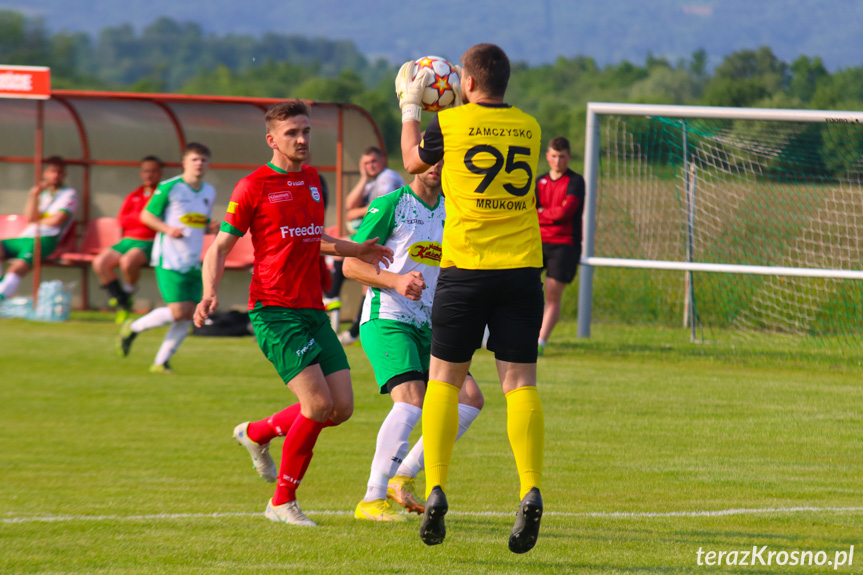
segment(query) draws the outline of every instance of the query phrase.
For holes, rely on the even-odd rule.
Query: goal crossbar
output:
[[[592,257],[580,259],[580,266],[666,270],[741,274],[804,277],[817,278],[850,279],[863,280],[863,271],[832,269],[804,268],[725,264],[670,261],[639,260],[615,258]]]
[[[776,109],[693,106],[603,103],[587,103],[588,114],[603,115],[613,114],[624,116],[647,116],[677,118],[725,119],[729,120],[768,120],[825,123],[863,123],[863,112],[845,111]]]

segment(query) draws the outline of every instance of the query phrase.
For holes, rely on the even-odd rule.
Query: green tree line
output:
[[[397,66],[380,59],[371,61],[350,42],[268,33],[259,37],[236,35],[206,35],[196,23],[160,18],[137,33],[131,25],[104,28],[95,39],[83,33],[49,33],[42,20],[11,11],[0,11],[0,63],[15,65],[46,65],[52,68],[53,86],[59,88],[270,97],[299,97],[313,100],[351,102],[367,109],[377,121],[391,154],[398,154],[400,117],[392,88]],[[563,134],[571,139],[577,167],[580,162],[584,143],[586,102],[595,101],[696,105],[856,110],[863,106],[863,66],[828,71],[819,57],[801,56],[789,64],[778,58],[768,46],[731,52],[710,72],[706,51],[698,50],[688,58],[673,62],[649,54],[642,65],[626,61],[602,67],[588,56],[561,57],[553,64],[533,66],[515,62],[507,100],[537,117],[546,139]],[[455,60],[458,54],[441,54]]]

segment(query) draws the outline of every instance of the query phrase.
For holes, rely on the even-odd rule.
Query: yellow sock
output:
[[[530,489],[534,487],[541,488],[544,442],[544,415],[538,392],[535,386],[525,386],[506,393],[507,409],[507,432],[515,458],[520,481],[520,498],[524,497]]]
[[[439,485],[445,490],[449,465],[458,431],[459,418],[458,409],[458,388],[448,383],[431,380],[428,384],[423,405],[422,424],[426,478],[426,499],[429,496],[433,487]]]

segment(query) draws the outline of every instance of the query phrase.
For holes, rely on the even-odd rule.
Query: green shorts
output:
[[[249,314],[258,343],[265,356],[271,361],[285,384],[289,382],[308,366],[318,362],[325,376],[344,369],[349,369],[348,361],[342,346],[331,327],[329,317],[323,310],[307,309],[292,309],[274,306],[263,307],[258,304]]]
[[[19,259],[24,261],[28,264],[32,266],[34,257],[35,239],[30,237],[23,238],[13,238],[0,240],[6,259]],[[58,244],[59,240],[59,236],[40,237],[41,260],[45,260],[50,254],[54,252]]]
[[[148,261],[150,261],[152,249],[154,244],[154,240],[143,240],[131,238],[124,238],[119,242],[110,247],[111,249],[121,254],[125,254],[132,249],[140,249],[145,255]]]
[[[421,328],[400,321],[384,319],[373,319],[362,324],[360,328],[360,337],[362,346],[374,370],[376,381],[382,394],[390,393],[394,386],[408,381],[426,380],[429,368],[431,341],[431,329],[427,327]]]
[[[163,298],[166,303],[176,303],[189,301],[197,303],[202,299],[203,288],[201,270],[193,270],[183,273],[156,267],[155,272],[158,286]]]

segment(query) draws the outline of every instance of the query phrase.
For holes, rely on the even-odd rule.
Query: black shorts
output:
[[[397,386],[410,381],[422,381],[426,386],[429,378],[429,371],[409,371],[392,377],[387,381],[385,385],[381,387],[380,392],[382,394],[390,394]]]
[[[524,268],[497,270],[463,270],[453,267],[441,269],[437,284],[432,313],[432,334],[431,355],[446,362],[459,363],[470,361],[475,350],[481,346],[486,325],[491,333],[486,347],[495,353],[496,359],[514,363],[537,363],[537,342],[542,322],[544,300],[540,268]]]
[[[574,280],[580,259],[580,251],[577,247],[564,244],[560,244],[542,243],[543,264],[543,268],[547,270],[547,276],[558,281],[568,284]]]
[[[422,381],[426,388],[429,380],[429,372],[412,371],[395,376],[389,379],[381,390],[381,394],[391,394],[396,387],[404,383],[411,381]],[[471,377],[472,376],[469,370],[466,376]]]

